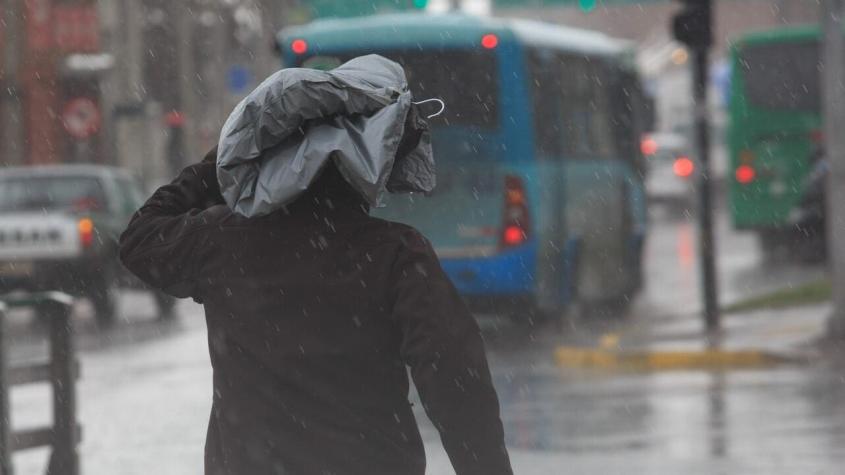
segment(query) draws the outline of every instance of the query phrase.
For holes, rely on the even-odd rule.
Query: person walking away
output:
[[[425,474],[425,453],[409,399],[409,371],[423,404],[458,475],[512,475],[496,396],[478,326],[440,266],[431,245],[415,228],[370,217],[368,211],[382,189],[361,185],[362,180],[396,190],[427,188],[427,170],[433,171],[425,122],[411,105],[400,65],[379,57],[367,57],[318,76],[314,87],[303,84],[303,78],[314,79],[317,71],[284,70],[271,77],[237,108],[224,127],[219,151],[213,149],[202,162],[185,168],[173,182],[158,189],[135,215],[120,240],[120,256],[125,266],[147,283],[177,297],[192,297],[204,305],[213,375],[213,400],[205,450],[205,474]],[[314,134],[331,130],[375,130],[368,120],[394,113],[400,123],[396,140],[372,141],[377,151],[349,147],[347,132],[324,154],[314,154]],[[290,133],[275,132],[251,157],[262,162],[261,168],[244,159],[243,141],[226,141],[249,125],[267,135],[268,124],[254,124],[275,114],[276,125],[284,121],[283,113],[271,108],[298,102],[300,119],[287,122]],[[350,102],[364,103],[348,85],[359,77],[348,71],[363,71],[368,81],[361,94],[388,94],[362,114],[325,96],[344,93]],[[305,186],[298,188],[268,170],[270,160],[286,177],[292,163],[299,163],[296,176],[308,175]],[[322,104],[319,113],[308,113],[309,102],[289,101],[292,89]],[[261,183],[268,178],[295,198],[282,201],[264,195],[279,190]],[[256,176],[234,179],[236,157],[246,169],[261,171]],[[355,153],[382,158],[380,167],[356,167],[363,159]],[[279,159],[299,156],[302,152],[309,158],[304,162]]]

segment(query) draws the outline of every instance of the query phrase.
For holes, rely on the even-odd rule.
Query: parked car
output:
[[[690,156],[688,142],[683,135],[672,132],[657,132],[644,137],[641,144],[643,154],[646,158],[647,162],[646,191],[651,202],[661,203],[679,210],[690,208],[694,202],[694,180],[696,165]]]
[[[117,290],[122,287],[141,287],[140,283],[119,264],[117,240],[131,216],[143,202],[144,194],[138,181],[126,171],[112,167],[93,165],[61,165],[0,169],[0,293],[22,290],[30,291],[58,290],[90,299],[100,324],[109,324],[115,320]],[[155,298],[163,318],[173,317],[175,300],[155,291]]]

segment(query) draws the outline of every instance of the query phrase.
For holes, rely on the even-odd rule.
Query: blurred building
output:
[[[239,99],[279,65],[272,48],[272,37],[285,21],[291,2],[266,0],[117,0],[101,3],[102,10],[110,12],[103,28],[111,35],[110,48],[117,59],[114,73],[109,82],[109,95],[112,106],[113,150],[116,163],[137,170],[150,182],[160,182],[185,165],[197,160],[216,144],[218,132],[229,112]]]
[[[134,169],[150,182],[160,182],[186,164],[199,159],[216,142],[217,132],[226,116],[240,98],[280,64],[273,51],[272,38],[290,16],[294,0],[10,0],[3,3],[0,36],[3,86],[10,93],[0,95],[0,126],[3,131],[4,150],[0,154],[0,164],[32,164],[86,162],[114,164]]]

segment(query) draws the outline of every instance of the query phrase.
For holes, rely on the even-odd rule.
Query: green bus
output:
[[[795,243],[792,230],[788,223],[790,213],[800,200],[803,192],[802,184],[811,166],[811,158],[821,149],[820,77],[819,28],[805,27],[801,28],[783,28],[748,34],[734,43],[731,49],[731,74],[729,118],[729,144],[730,164],[728,177],[730,208],[735,228],[758,231],[764,250],[771,250],[785,244]]]
[[[556,313],[569,304],[627,303],[641,285],[640,257],[647,227],[639,139],[645,125],[644,96],[634,64],[633,45],[597,33],[540,23],[458,15],[397,14],[338,20],[323,20],[282,31],[277,40],[286,67],[331,68],[359,55],[378,53],[403,64],[415,99],[440,98],[446,103],[445,113],[432,121],[432,142],[437,163],[437,187],[431,196],[391,196],[377,216],[414,225],[432,240],[443,267],[472,308],[480,312],[494,311],[520,318]]]

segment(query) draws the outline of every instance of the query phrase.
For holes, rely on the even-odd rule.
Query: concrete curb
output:
[[[554,355],[556,364],[561,368],[618,371],[662,371],[698,369],[703,370],[717,370],[759,368],[791,363],[796,364],[801,362],[803,358],[761,350],[728,350],[712,349],[697,351],[647,351],[643,350],[633,351],[561,346],[556,349]]]

